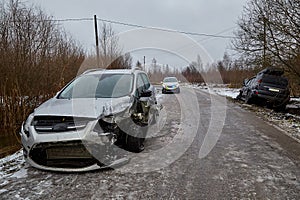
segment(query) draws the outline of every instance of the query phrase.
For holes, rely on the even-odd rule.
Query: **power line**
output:
[[[216,34],[209,34],[203,33],[191,32],[179,30],[173,30],[165,28],[158,27],[154,27],[136,24],[131,23],[127,23],[119,21],[105,19],[101,18],[97,18],[98,21],[106,22],[108,23],[126,26],[138,28],[142,28],[156,30],[175,33],[180,33],[188,35],[199,36],[211,37],[218,38],[231,39],[236,38],[233,36],[224,35]],[[95,19],[91,18],[66,18],[68,19],[64,19],[50,20],[53,21],[61,22],[76,21],[92,21]]]
[[[109,23],[122,25],[127,26],[139,28],[143,28],[157,30],[168,32],[180,33],[190,35],[198,36],[215,37],[228,39],[231,38],[235,38],[232,36],[218,35],[212,34],[200,33],[194,32],[190,32],[178,30],[174,30],[163,28],[157,27],[153,27],[141,25],[134,24],[130,23],[126,23],[117,21],[110,20],[98,18],[96,18],[100,21],[107,22]]]
[[[57,19],[45,20],[47,21],[51,21],[62,22],[77,21],[92,21],[95,19],[93,18],[68,18],[64,19]]]

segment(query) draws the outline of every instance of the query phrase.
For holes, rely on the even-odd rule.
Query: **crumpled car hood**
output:
[[[34,114],[36,116],[69,116],[78,117],[97,118],[101,115],[108,115],[118,113],[123,111],[128,108],[132,105],[132,98],[129,96],[118,98],[89,98],[67,99],[58,99],[55,97],[50,99],[35,109]]]

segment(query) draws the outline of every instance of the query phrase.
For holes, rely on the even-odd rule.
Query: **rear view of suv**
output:
[[[275,108],[277,110],[284,110],[290,98],[290,93],[288,79],[283,76],[284,71],[280,69],[270,68],[266,68],[258,73],[256,76],[249,79],[245,79],[243,85],[237,98],[245,100],[246,103],[261,103],[265,104],[269,107]]]

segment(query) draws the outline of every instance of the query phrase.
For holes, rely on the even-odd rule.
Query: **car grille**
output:
[[[34,127],[37,132],[40,133],[55,132],[59,132],[72,131],[85,128],[88,122],[93,119],[87,118],[78,118],[59,116],[35,116],[33,122]]]
[[[33,147],[28,156],[35,162],[40,165],[49,167],[70,168],[81,168],[90,166],[97,163],[101,166],[101,165],[89,152],[82,143],[81,141],[72,141],[68,142],[60,142],[42,143],[37,145]]]

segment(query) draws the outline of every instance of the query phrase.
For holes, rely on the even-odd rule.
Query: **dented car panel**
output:
[[[143,142],[146,136],[147,128],[148,125],[154,123],[159,111],[155,95],[155,89],[147,79],[147,75],[143,72],[138,70],[93,70],[80,76],[92,75],[94,79],[104,75],[103,84],[115,78],[116,73],[121,80],[120,74],[131,74],[134,78],[131,84],[132,89],[128,87],[122,92],[123,86],[116,83],[113,89],[120,92],[115,94],[110,91],[104,91],[107,87],[101,90],[95,92],[94,96],[85,98],[83,90],[78,92],[78,98],[68,95],[77,88],[67,91],[74,83],[70,83],[53,97],[36,109],[27,119],[22,125],[20,133],[24,152],[24,156],[27,162],[34,167],[45,170],[78,172],[79,171],[86,171],[115,166],[128,162],[127,158],[116,153],[120,148],[123,148],[138,152],[143,150]],[[108,94],[117,97],[108,98]],[[99,78],[99,83],[103,79]],[[120,147],[116,144],[122,144]]]

